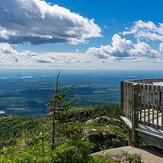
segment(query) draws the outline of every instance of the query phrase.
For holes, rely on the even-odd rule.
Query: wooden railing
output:
[[[121,82],[121,107],[123,110],[124,116],[128,118],[132,123],[135,127],[139,125],[137,124],[142,124],[154,128],[163,130],[163,85],[156,83],[158,82],[162,82],[163,84],[163,79],[148,79],[144,80],[126,81]]]

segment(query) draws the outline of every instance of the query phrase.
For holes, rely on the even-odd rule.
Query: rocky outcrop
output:
[[[145,148],[145,147],[141,149],[132,147],[130,146],[124,146],[126,147],[122,147],[106,150],[94,153],[92,153],[93,158],[94,157],[101,156],[112,158],[120,163],[128,163],[132,162],[139,163],[163,163],[163,153],[160,151],[156,151],[153,149]]]
[[[94,120],[100,123],[107,123],[112,120],[108,117],[106,116],[100,116],[102,117],[98,117]]]
[[[119,140],[117,136],[112,130],[109,124],[113,120],[108,117],[104,116],[100,116],[102,117],[98,117],[95,119],[93,119],[86,121],[85,125],[86,125],[84,129],[83,130],[83,136],[87,138],[89,141],[95,145],[93,151],[99,151],[103,149],[114,147],[118,147],[122,146],[122,144],[120,140]]]

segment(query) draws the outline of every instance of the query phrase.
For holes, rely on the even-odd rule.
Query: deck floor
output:
[[[151,124],[156,126],[160,126],[161,128],[162,124],[162,113],[156,110],[151,109],[147,110],[149,109],[144,110],[146,111],[142,110],[141,109],[141,113],[139,110],[139,121],[143,122],[141,123]]]

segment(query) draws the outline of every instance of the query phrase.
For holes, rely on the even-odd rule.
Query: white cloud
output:
[[[133,69],[143,69],[141,68],[148,69],[153,68],[158,69],[162,68],[163,59],[159,58],[141,57],[121,57],[119,60],[118,57],[112,56],[107,57],[107,59],[102,59],[102,60],[98,58],[94,55],[90,55],[83,53],[60,53],[52,52],[44,53],[40,54],[29,51],[17,51],[15,47],[5,43],[1,44],[0,45],[0,67],[19,68],[46,68],[73,69],[92,69],[103,68],[120,69],[124,68],[124,69],[128,68]]]
[[[148,44],[144,42],[140,42],[134,43],[130,40],[124,39],[126,38],[121,38],[121,36],[117,34],[116,34],[112,37],[112,41],[111,45],[107,45],[99,47],[100,48],[92,47],[87,50],[87,54],[92,55],[94,55],[99,58],[109,60],[107,59],[112,60],[130,58],[139,58],[143,57],[150,58],[154,58],[158,56],[160,54],[159,51],[152,49]]]
[[[162,68],[163,58],[162,53],[163,55],[163,42],[160,38],[156,40],[154,37],[153,33],[161,36],[161,31],[162,25],[156,26],[154,23],[150,22],[137,21],[137,25],[133,27],[129,30],[122,33],[123,35],[117,34],[113,35],[111,43],[107,45],[103,45],[99,47],[92,47],[87,49],[85,53],[82,54],[78,48],[78,46],[74,53],[57,53],[51,52],[39,54],[34,52],[28,51],[17,51],[15,44],[3,43],[0,44],[0,67],[5,67],[3,66],[12,67],[21,67],[44,68],[90,68],[134,68],[132,69],[139,68],[150,68],[150,67],[159,69]],[[69,43],[78,43],[79,40],[83,40],[86,41],[86,37],[79,35],[82,37],[73,37],[73,41],[72,38],[66,36],[65,39],[69,38],[68,39]],[[10,40],[10,34],[6,34],[11,31],[13,36],[15,31],[15,27],[13,31],[7,30],[3,30],[0,35],[4,35],[2,37]],[[135,39],[126,39],[124,35],[132,34],[137,38]],[[28,1],[24,0],[18,0],[20,1],[28,4]],[[31,33],[30,39],[34,41],[33,36]],[[152,30],[152,36],[149,38],[149,32],[150,34]],[[42,38],[42,33],[38,36]],[[47,2],[41,1],[45,4]],[[35,40],[37,41],[40,39],[38,38]],[[35,0],[29,0],[34,2]],[[85,20],[82,16],[81,18]],[[91,21],[85,19],[89,22]],[[145,37],[145,32],[147,34]],[[151,41],[153,39],[156,41]],[[0,14],[0,18],[2,17]],[[73,29],[69,29],[70,31]],[[136,65],[135,67],[132,65]]]
[[[163,23],[160,23],[157,25],[150,21],[146,22],[145,22],[141,20],[134,22],[133,28],[132,26],[129,30],[122,32],[123,35],[129,35],[131,34],[135,36],[135,38],[140,39],[145,39],[155,41],[163,41]]]
[[[16,53],[16,51],[13,45],[12,45],[5,43],[1,43],[0,46],[0,53],[3,54],[3,53],[6,54],[12,54]]]
[[[163,63],[163,59],[157,59],[153,61],[155,62],[154,63],[158,64],[162,64]]]
[[[85,43],[88,38],[95,37],[100,37],[101,29],[95,24],[93,19],[90,20],[79,15],[79,14],[71,12],[71,11],[63,7],[56,5],[49,5],[46,1],[42,0],[0,0],[0,42],[6,42],[14,44],[25,42],[29,42],[33,44],[66,42],[72,44]]]
[[[159,49],[162,54],[163,52],[163,41],[161,44],[160,42]]]
[[[54,52],[48,53],[40,54],[28,51],[24,51],[18,52],[15,48],[15,47],[6,43],[2,43],[1,45],[0,43],[0,66],[19,67],[38,67],[36,68],[43,67],[53,67],[54,65],[55,69],[57,66],[62,66],[72,64],[72,65],[75,64],[89,63],[90,62],[88,56],[85,55],[80,53],[52,53]]]

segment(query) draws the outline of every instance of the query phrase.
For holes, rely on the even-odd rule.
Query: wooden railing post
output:
[[[124,81],[122,81],[121,84],[121,108],[123,111],[124,114],[124,87],[125,89],[124,85]]]
[[[121,108],[123,111],[124,116],[127,116],[127,117],[128,119],[129,117],[127,115],[128,114],[128,106],[129,101],[125,101],[126,100],[128,100],[128,98],[126,98],[125,93],[126,90],[127,92],[128,88],[128,84],[126,88],[125,83],[123,80],[121,83]],[[132,132],[131,128],[128,128],[128,145],[131,146],[132,144]],[[127,105],[123,104],[126,102],[127,104]],[[127,110],[127,114],[126,113],[126,108]],[[128,91],[127,94],[128,96]]]
[[[137,84],[135,85],[133,85],[133,90],[132,94],[133,92],[132,99],[132,146],[137,146],[138,144],[138,135],[136,129],[137,127],[138,129],[138,117],[139,101],[139,85]]]

